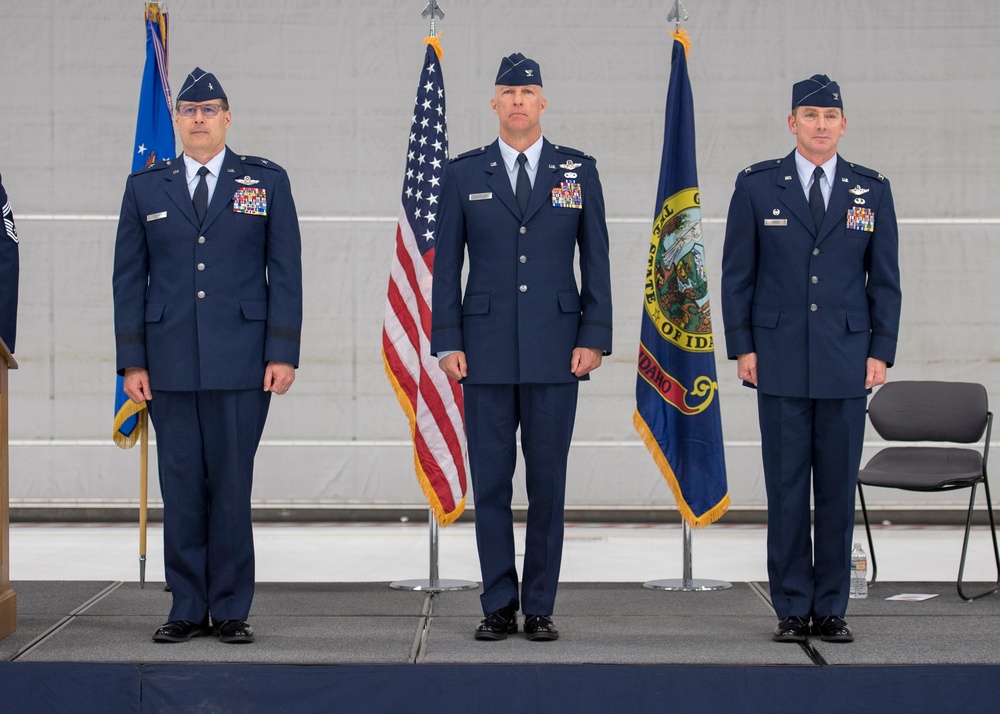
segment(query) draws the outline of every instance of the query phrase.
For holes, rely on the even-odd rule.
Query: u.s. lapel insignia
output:
[[[567,160],[566,162],[560,165],[560,168],[570,171],[574,170],[583,165],[580,163],[576,163],[571,160]]]
[[[557,168],[556,165],[552,164],[549,164],[548,167],[549,169],[554,170]]]
[[[853,188],[849,189],[849,192],[854,195],[859,196],[869,192],[870,189],[863,188],[859,185],[857,185]]]
[[[235,169],[231,168],[228,168],[227,171],[227,173],[235,173]]]
[[[495,167],[497,166],[497,162],[491,162],[490,165],[490,167]]]
[[[247,175],[243,177],[235,179],[236,183],[246,186],[252,186],[257,184],[261,181],[250,178],[252,177]]]

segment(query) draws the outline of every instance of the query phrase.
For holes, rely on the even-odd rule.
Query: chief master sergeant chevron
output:
[[[164,560],[173,603],[167,622],[152,635],[155,642],[179,642],[215,631],[225,643],[250,643],[255,636],[247,620],[254,591],[254,554],[250,504],[254,456],[263,430],[271,393],[284,394],[293,382],[299,355],[302,303],[300,234],[288,177],[281,167],[265,159],[237,154],[226,147],[226,133],[232,120],[226,95],[215,76],[196,67],[177,95],[175,121],[185,152],[176,160],[157,163],[130,176],[126,184],[117,235],[113,277],[118,371],[124,375],[124,392],[137,403],[146,400],[156,430],[160,483],[164,506]]]
[[[475,523],[484,591],[480,599],[485,617],[474,635],[479,640],[500,640],[517,631],[517,609],[525,614],[524,631],[529,640],[555,640],[559,635],[551,619],[561,563],[567,460],[576,412],[578,386],[612,349],[612,315],[608,237],[602,191],[594,159],[576,150],[554,145],[542,137],[540,118],[546,107],[539,64],[517,53],[501,60],[491,105],[500,122],[498,141],[457,157],[446,167],[436,234],[431,349],[450,378],[463,382],[465,416],[475,508]],[[518,588],[511,505],[518,425],[525,460],[528,506],[523,576]],[[462,298],[462,267],[467,250],[470,270]],[[581,284],[578,288],[573,264],[579,250]]]
[[[855,492],[865,428],[866,393],[886,380],[886,368],[894,362],[901,303],[896,216],[888,180],[878,172],[847,162],[837,154],[837,144],[847,128],[840,87],[823,74],[794,84],[788,126],[798,145],[787,157],[750,166],[738,176],[727,219],[721,291],[728,357],[737,360],[738,377],[756,387],[768,508],[768,568],[771,600],[779,621],[773,639],[782,642],[804,642],[810,633],[828,642],[850,642],[854,637],[844,618],[849,596],[850,556],[855,516]],[[810,540],[810,479],[815,503],[814,547]]]

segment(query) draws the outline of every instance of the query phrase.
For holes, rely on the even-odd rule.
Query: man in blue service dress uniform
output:
[[[830,642],[852,642],[853,635],[844,618],[849,597],[850,555],[855,517],[855,492],[865,429],[866,394],[886,380],[886,370],[894,361],[901,302],[896,219],[888,180],[878,172],[843,160],[835,149],[847,126],[839,85],[821,74],[794,85],[788,127],[796,137],[796,150],[784,158],[751,165],[738,176],[727,220],[721,288],[728,358],[737,360],[738,377],[757,388],[764,472],[768,503],[768,570],[772,604],[779,619],[773,638],[780,642],[803,642],[810,633]],[[814,545],[810,538],[810,485],[815,499]]]
[[[302,306],[300,235],[288,177],[282,168],[266,159],[236,154],[225,146],[226,132],[232,120],[226,95],[214,75],[196,68],[187,78],[176,100],[175,122],[183,145],[182,157],[152,165],[129,176],[123,200],[115,250],[114,291],[118,373],[123,374],[125,393],[138,402],[146,399],[157,435],[160,482],[164,505],[164,553],[167,583],[174,598],[168,621],[152,635],[155,642],[178,642],[211,633],[210,620],[223,643],[253,642],[254,633],[247,621],[254,590],[254,556],[250,501],[254,460],[272,393],[284,394],[291,386],[298,361]]]
[[[517,631],[516,610],[523,610],[525,635],[532,640],[555,640],[559,634],[552,621],[562,550],[566,470],[577,402],[578,385],[612,349],[612,316],[608,236],[602,191],[594,159],[576,150],[553,145],[541,136],[540,117],[546,106],[538,63],[515,53],[501,61],[491,105],[499,120],[499,140],[453,159],[446,168],[438,218],[433,291],[432,353],[440,358],[441,369],[464,386],[465,417],[474,496],[476,532],[484,589],[481,600],[485,618],[474,633],[477,639],[500,640]],[[511,511],[512,483],[516,460],[516,432],[519,426],[525,463],[528,510],[523,572],[519,593]],[[470,267],[463,297],[462,272],[466,250]],[[574,274],[574,256],[579,250],[580,288]]]
[[[9,351],[13,353],[15,345],[19,274],[18,238],[8,197],[0,179],[0,205],[2,209],[4,229],[0,234],[0,337],[6,345]]]

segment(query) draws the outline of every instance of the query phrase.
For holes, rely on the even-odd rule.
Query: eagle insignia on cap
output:
[[[570,171],[574,170],[583,165],[580,163],[576,163],[571,160],[567,160],[566,162],[560,165],[560,168]]]
[[[863,188],[859,185],[856,185],[855,187],[849,190],[850,193],[857,196],[860,196],[870,191],[870,189]]]
[[[252,186],[257,184],[261,181],[253,179],[248,175],[241,178],[235,179],[236,183],[246,186]]]

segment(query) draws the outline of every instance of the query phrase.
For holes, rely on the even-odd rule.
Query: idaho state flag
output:
[[[167,15],[156,2],[147,4],[145,12],[146,40],[146,56],[140,92],[135,139],[133,149],[131,171],[135,172],[150,164],[175,157],[175,148],[171,110],[171,101],[167,75]],[[115,443],[122,448],[131,448],[140,435],[138,425],[138,414],[147,405],[133,403],[124,393],[122,376],[117,376],[113,436]]]
[[[702,237],[700,198],[697,179],[693,101],[687,67],[688,34],[681,28],[673,34],[672,65],[666,105],[665,132],[655,215],[648,257],[637,374],[635,426],[673,492],[682,517],[693,528],[703,527],[719,519],[729,507],[705,253]]]

